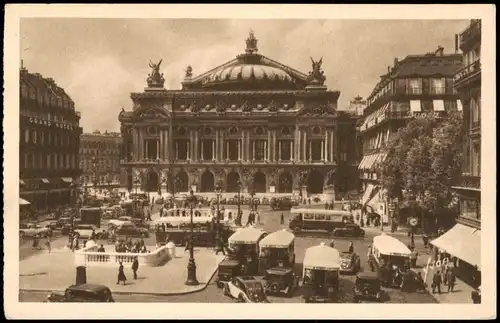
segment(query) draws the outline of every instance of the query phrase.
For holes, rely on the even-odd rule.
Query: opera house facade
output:
[[[326,187],[338,187],[337,180],[349,183],[344,174],[353,179],[357,178],[355,149],[355,117],[337,111],[337,101],[341,92],[328,90],[324,83],[325,77],[321,68],[322,60],[312,62],[312,71],[306,74],[257,53],[257,40],[251,32],[247,39],[245,52],[234,59],[197,76],[193,75],[191,67],[187,67],[181,90],[168,90],[164,88],[164,76],[159,70],[161,63],[150,63],[152,71],[147,80],[147,87],[141,93],[131,93],[133,111],[122,110],[119,116],[123,141],[121,166],[123,181],[129,191],[138,188],[152,192],[186,192],[192,189],[196,192],[213,192],[216,186],[220,186],[223,192],[272,193],[295,193],[322,194]]]

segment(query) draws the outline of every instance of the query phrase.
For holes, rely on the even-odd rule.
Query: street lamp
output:
[[[215,244],[215,248],[216,252],[220,251],[222,247],[220,243],[220,204],[221,188],[219,184],[215,187],[215,191],[217,198],[217,204],[216,223],[216,231]]]
[[[240,203],[241,186],[242,184],[240,180],[239,179],[237,183],[238,189],[238,205],[237,203],[238,209],[238,219],[240,216],[240,211],[241,207],[240,205],[241,201]]]
[[[108,189],[110,196],[112,191],[111,187],[111,183],[112,181],[111,176],[112,176],[110,172],[108,172],[107,177],[107,179]]]
[[[68,236],[69,242],[70,246],[73,240],[74,230],[74,217],[76,213],[78,216],[79,211],[78,206],[79,206],[78,197],[78,184],[75,179],[70,183],[71,193],[73,196],[74,207],[75,211],[71,213],[70,218],[71,223],[70,232]]]
[[[91,163],[93,172],[93,176],[94,192],[94,196],[96,199],[97,193],[97,162],[96,157],[92,157]]]
[[[140,183],[140,181],[137,177],[134,182],[135,189],[135,193],[137,196],[137,188]]]
[[[187,200],[190,210],[190,228],[191,226],[190,233],[189,241],[190,247],[190,256],[187,268],[187,279],[185,285],[191,286],[200,285],[196,277],[196,266],[194,256],[194,250],[193,239],[194,231],[193,214],[193,210],[196,205],[197,200],[194,194],[193,190],[190,190],[190,194]]]

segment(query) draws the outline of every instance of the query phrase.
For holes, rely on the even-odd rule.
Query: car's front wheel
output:
[[[245,300],[243,295],[241,293],[238,297],[238,302],[241,303],[245,303]]]

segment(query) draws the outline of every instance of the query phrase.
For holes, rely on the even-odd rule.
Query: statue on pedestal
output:
[[[147,81],[148,87],[152,88],[157,87],[163,87],[165,79],[163,77],[163,73],[159,73],[159,69],[162,62],[162,58],[158,63],[149,62],[149,66],[152,70],[152,71],[148,76]]]
[[[322,62],[322,58],[318,61],[314,61],[311,56],[312,67],[312,71],[309,74],[309,83],[313,85],[323,85],[326,78],[324,75],[324,71],[321,68]]]
[[[193,75],[192,68],[190,65],[188,66],[187,67],[185,71],[185,79],[191,79]]]

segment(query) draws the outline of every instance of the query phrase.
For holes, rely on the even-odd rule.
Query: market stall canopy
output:
[[[472,265],[476,265],[479,269],[481,265],[481,230],[460,224],[456,224],[455,226],[445,233],[431,242],[431,244],[444,251]]]
[[[19,198],[19,205],[30,205],[31,203],[24,199],[23,198]]]
[[[340,269],[340,254],[338,250],[334,248],[325,245],[325,243],[321,243],[320,245],[311,247],[306,249],[303,263],[304,268],[320,269],[325,270],[335,270]]]
[[[266,233],[264,230],[255,228],[255,227],[250,226],[241,229],[237,231],[229,237],[228,242],[231,244],[256,244],[259,240],[262,235]]]
[[[259,243],[260,247],[275,248],[286,248],[294,241],[295,237],[295,235],[285,229],[274,232],[272,233],[271,233],[264,238]]]
[[[409,249],[404,243],[397,239],[384,233],[380,235],[373,238],[373,246],[377,248],[380,254],[392,256],[403,256],[408,257],[411,255],[411,251]]]

